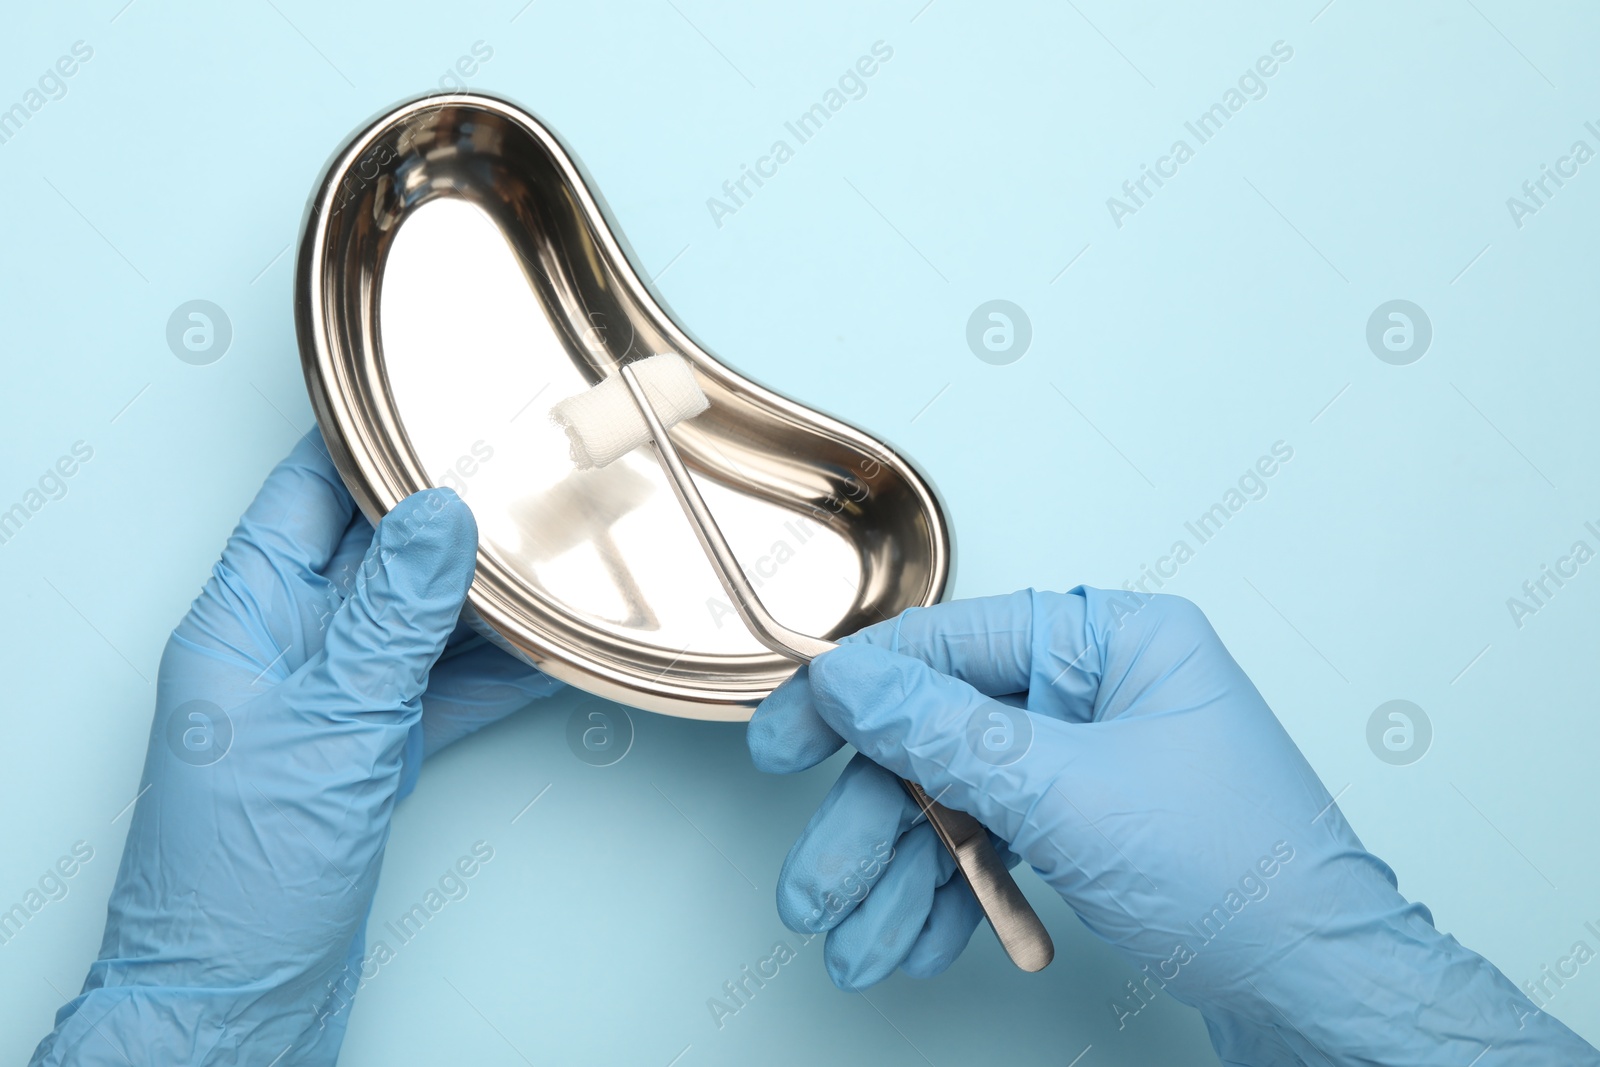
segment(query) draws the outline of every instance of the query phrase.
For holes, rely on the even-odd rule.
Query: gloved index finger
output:
[[[916,782],[945,805],[969,813],[1016,848],[1020,829],[1059,755],[1054,744],[1036,745],[1047,729],[1054,740],[1067,725],[1022,710],[1018,716],[1025,725],[1015,743],[999,751],[1015,751],[1015,757],[998,759],[974,735],[974,725],[999,703],[963,681],[935,671],[916,659],[857,643],[832,650],[811,664],[812,686],[819,713],[863,755],[893,773]]]
[[[843,639],[840,644],[866,644],[917,659],[938,672],[959,679],[986,695],[1001,696],[1029,689],[1035,596],[1030,589],[1010,594],[954,601],[923,608],[915,608]],[[808,668],[803,667],[760,705],[749,723],[746,740],[756,767],[769,773],[792,773],[812,767],[841,748],[845,740],[819,715],[810,689]]]
[[[937,672],[959,679],[986,695],[996,696],[1027,691],[1029,687],[1034,626],[1034,591],[1026,588],[1015,593],[951,601],[927,607],[909,609],[892,620],[870,626],[840,643],[864,643],[919,660]]]

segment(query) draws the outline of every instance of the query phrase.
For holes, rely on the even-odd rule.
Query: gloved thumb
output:
[[[939,673],[920,661],[866,644],[847,644],[825,653],[810,664],[810,683],[818,712],[829,725],[870,759],[894,773],[918,783],[941,804],[969,813],[1013,845],[1029,836],[1025,822],[1043,791],[1048,789],[1059,769],[1056,765],[1068,725],[991,699],[962,681]]]
[[[299,706],[337,719],[354,717],[409,726],[419,715],[429,673],[455,627],[474,574],[477,538],[476,524],[468,507],[450,489],[436,488],[416,493],[399,503],[377,525],[351,595],[330,621],[323,650],[289,681],[290,696]]]

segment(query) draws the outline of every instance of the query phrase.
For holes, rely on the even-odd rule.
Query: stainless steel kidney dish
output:
[[[576,160],[540,121],[511,103],[479,94],[453,94],[406,102],[373,120],[334,155],[308,203],[297,262],[296,321],[307,386],[330,453],[363,512],[374,521],[407,495],[430,486],[451,486],[471,505],[481,534],[468,617],[499,644],[558,678],[601,696],[658,712],[739,721],[796,666],[767,650],[741,625],[653,457],[635,453],[601,470],[574,471],[565,436],[546,418],[551,404],[615,374],[621,361],[675,351],[693,364],[712,407],[672,435],[749,578],[774,617],[797,631],[833,639],[944,595],[951,564],[950,538],[941,505],[929,484],[884,442],[752,383],[706,352],[672,317],[640,271],[602,202]]]

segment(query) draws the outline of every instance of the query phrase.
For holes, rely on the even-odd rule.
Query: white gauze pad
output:
[[[550,419],[566,431],[571,445],[570,454],[574,465],[581,470],[604,467],[651,439],[649,428],[621,376],[615,374],[589,390],[564,399],[551,408]],[[631,366],[658,420],[667,429],[706,410],[710,403],[698,384],[689,362],[675,353],[664,353],[633,362]]]

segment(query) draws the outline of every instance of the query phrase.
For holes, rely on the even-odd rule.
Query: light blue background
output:
[[[1132,579],[1279,439],[1295,457],[1167,587],[1200,602],[1371,846],[1448,930],[1524,982],[1600,923],[1600,859],[1594,830],[1599,562],[1517,629],[1504,602],[1597,522],[1595,284],[1600,162],[1590,164],[1519,230],[1505,201],[1600,119],[1592,8],[1479,0],[1031,5],[917,0],[775,7],[698,1],[437,3],[102,1],[8,6],[0,20],[0,107],[81,38],[95,56],[0,152],[0,308],[6,341],[1,509],[81,438],[95,456],[0,552],[0,650],[6,683],[0,906],[8,906],[79,839],[96,857],[0,951],[0,1060],[22,1062],[93,958],[143,756],[159,651],[267,470],[311,424],[291,326],[291,245],[312,180],[335,144],[376,111],[427,87],[480,39],[494,52],[469,86],[506,94],[543,116],[581,157],[679,319],[737,370],[895,441],[935,478],[958,529],[958,595]],[[698,1065],[807,1062],[1113,1064],[1213,1062],[1199,1017],[1165,999],[1118,1029],[1109,1003],[1132,973],[1029,874],[1023,883],[1057,938],[1058,962],[1037,977],[1013,971],[985,931],[950,974],[929,983],[897,978],[859,998],[832,989],[816,941],[719,1031],[705,1001],[784,938],[771,898],[781,859],[840,765],[779,781],[749,768],[741,729],[637,714],[634,750],[609,769],[580,764],[562,740],[574,693],[464,742],[431,765],[397,818],[375,917],[404,912],[473,841],[489,841],[495,858],[359,996],[344,1064],[553,1061]],[[1279,39],[1295,54],[1252,101],[1120,230],[1104,204]],[[705,203],[879,39],[894,57],[747,205],[716,227]],[[224,306],[236,333],[225,359],[201,368],[175,360],[163,337],[169,313],[194,297]],[[1033,347],[1009,367],[980,363],[963,339],[969,313],[990,298],[1012,299],[1032,317]],[[1372,709],[1395,697],[1420,704],[1436,730],[1431,752],[1410,767],[1380,763],[1364,736]],[[1367,316],[1392,297],[1420,303],[1436,333],[1421,362],[1391,367],[1365,345]],[[1559,991],[1550,1010],[1600,1042],[1600,962]]]

